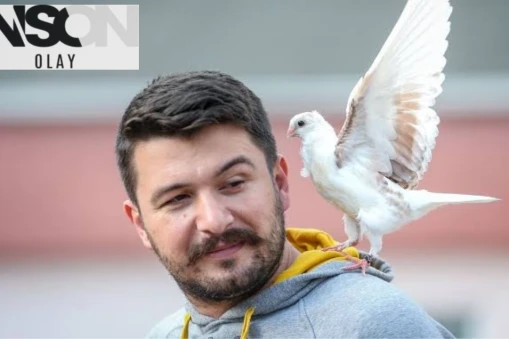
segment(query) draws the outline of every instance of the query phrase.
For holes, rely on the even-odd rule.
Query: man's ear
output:
[[[281,201],[283,205],[283,209],[286,210],[290,207],[289,191],[288,178],[288,166],[286,160],[283,155],[278,155],[278,157],[274,169],[274,177],[275,181],[280,197]]]
[[[135,227],[138,234],[144,246],[148,249],[152,249],[152,246],[150,242],[142,220],[141,215],[138,209],[134,203],[130,200],[126,200],[123,204],[123,208],[125,213],[130,221]]]

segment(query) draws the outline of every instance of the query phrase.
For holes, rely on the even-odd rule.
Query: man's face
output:
[[[139,210],[130,202],[125,203],[126,213],[137,227],[139,235],[146,247],[152,248],[185,293],[202,301],[216,301],[240,299],[261,289],[273,275],[280,261],[285,240],[283,211],[288,208],[287,168],[283,158],[279,158],[275,168],[269,171],[262,151],[254,145],[245,131],[238,127],[227,125],[205,127],[191,138],[156,138],[140,143],[136,146],[133,159],[137,177],[137,194]]]

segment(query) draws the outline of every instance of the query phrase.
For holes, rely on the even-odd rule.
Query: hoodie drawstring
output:
[[[255,309],[254,307],[249,307],[246,311],[244,317],[244,319],[241,332],[241,339],[247,339],[251,322],[251,319]],[[185,314],[183,327],[182,329],[180,338],[183,339],[188,339],[189,329],[189,324],[191,320],[191,315],[188,313]]]
[[[253,307],[249,307],[245,313],[244,318],[244,320],[241,333],[241,339],[247,339],[248,337],[249,329],[251,321],[252,316],[255,310],[255,308]]]
[[[184,318],[184,322],[183,327],[181,333],[181,339],[188,339],[189,325],[189,324],[191,320],[191,315],[188,313],[187,312]]]

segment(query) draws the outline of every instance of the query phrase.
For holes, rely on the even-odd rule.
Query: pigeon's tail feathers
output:
[[[436,193],[428,192],[428,196],[432,203],[443,204],[451,204],[474,203],[485,203],[494,202],[500,199],[488,196],[472,195],[460,194],[440,193]]]
[[[408,191],[411,195],[411,201],[415,204],[416,210],[421,211],[421,213],[425,214],[431,211],[442,206],[453,204],[478,203],[488,203],[500,200],[500,199],[488,196],[474,195],[429,192],[425,190],[418,190],[414,191]]]

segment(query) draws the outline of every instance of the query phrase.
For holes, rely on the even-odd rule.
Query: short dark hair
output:
[[[215,124],[225,124],[230,123],[241,127],[245,129],[253,141],[263,152],[269,169],[275,165],[277,158],[276,144],[267,114],[259,97],[241,82],[229,75],[215,71],[194,71],[157,77],[145,88],[134,97],[128,106],[120,122],[117,135],[116,144],[117,163],[125,188],[130,199],[137,205],[136,188],[137,181],[135,169],[132,162],[134,150],[137,142],[163,136],[172,137],[187,137],[191,136],[204,127]]]

